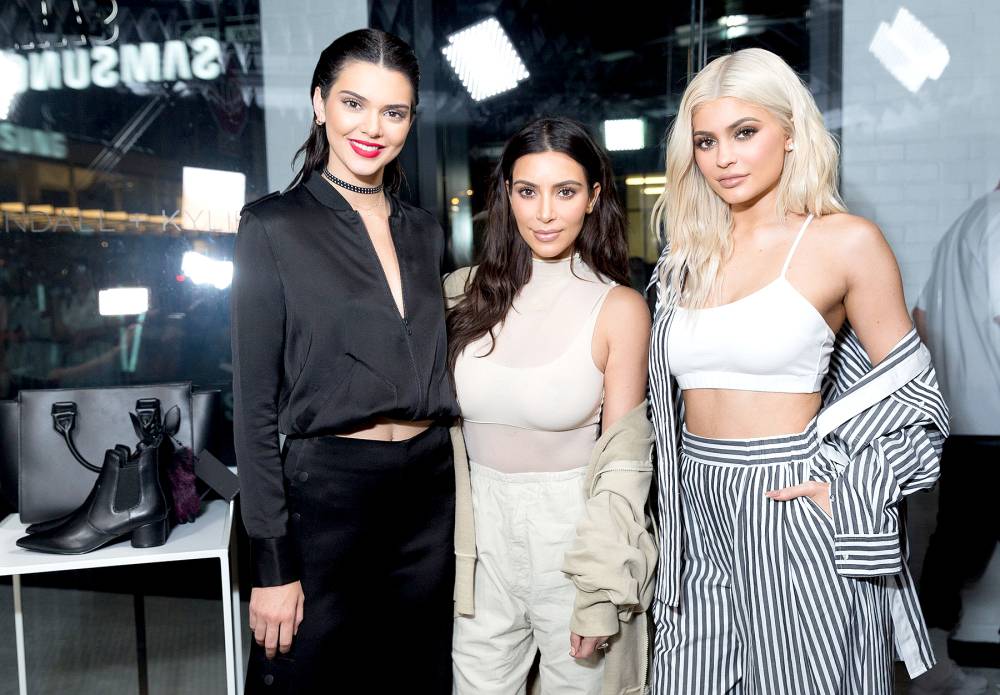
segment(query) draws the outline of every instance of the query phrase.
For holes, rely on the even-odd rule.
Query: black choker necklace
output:
[[[333,184],[355,193],[371,195],[380,193],[383,189],[383,184],[373,187],[364,187],[355,185],[342,180],[331,173],[328,168],[324,168],[322,172],[323,177]]]

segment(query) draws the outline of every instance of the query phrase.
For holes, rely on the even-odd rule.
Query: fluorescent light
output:
[[[950,60],[950,54],[945,44],[939,39],[919,20],[905,8],[900,8],[891,25],[881,22],[869,46],[869,50],[879,61],[888,72],[908,90],[916,94],[927,79],[935,80],[939,78]]]
[[[644,124],[642,119],[617,119],[617,120],[604,120],[605,147],[610,151],[619,151],[643,149],[645,145],[644,138]]]
[[[119,316],[145,314],[149,308],[149,289],[144,287],[120,287],[101,290],[99,292],[99,313],[103,316]]]
[[[736,27],[746,25],[749,21],[748,15],[742,14],[737,14],[733,15],[729,15],[718,18],[718,25],[726,27]]]
[[[749,33],[749,27],[745,26],[732,26],[726,29],[726,38],[731,40],[745,35]]]
[[[442,52],[460,80],[476,102],[515,88],[520,81],[530,77],[527,69],[503,28],[497,20],[492,17],[457,32],[448,37],[449,44],[443,48]]]
[[[666,187],[662,186],[656,186],[654,187],[648,187],[643,189],[643,194],[650,195],[659,195],[663,193]]]
[[[198,230],[235,232],[238,225],[239,212],[245,203],[245,175],[237,172],[191,167],[183,166],[181,218],[185,228]]]
[[[666,177],[662,175],[654,175],[650,176],[631,176],[626,178],[625,183],[630,186],[655,185],[664,185],[666,182]]]
[[[224,289],[232,285],[233,265],[232,261],[219,260],[210,258],[198,252],[190,251],[183,254],[182,261],[182,273],[192,280],[195,285],[211,285],[219,289]]]

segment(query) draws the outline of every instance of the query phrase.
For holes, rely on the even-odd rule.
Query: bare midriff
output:
[[[433,424],[434,420],[407,421],[380,417],[373,419],[363,426],[352,431],[336,433],[338,437],[353,438],[380,441],[403,441],[418,435],[426,430]]]
[[[821,408],[821,393],[784,393],[715,389],[689,389],[684,392],[685,422],[688,431],[699,436],[722,439],[740,439],[768,437],[801,433]]]

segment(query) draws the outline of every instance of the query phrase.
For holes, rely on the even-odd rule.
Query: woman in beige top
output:
[[[616,196],[608,157],[580,124],[562,117],[531,122],[508,142],[495,171],[488,205],[489,225],[479,267],[458,272],[467,279],[461,299],[448,315],[449,349],[469,457],[478,562],[475,575],[475,613],[456,618],[453,655],[456,692],[480,695],[523,693],[530,665],[540,650],[540,676],[543,693],[602,693],[603,663],[600,654],[619,627],[615,606],[601,624],[572,622],[579,578],[563,572],[563,563],[587,512],[584,484],[587,463],[599,434],[643,401],[650,318],[641,295],[627,287],[627,246],[624,215]]]

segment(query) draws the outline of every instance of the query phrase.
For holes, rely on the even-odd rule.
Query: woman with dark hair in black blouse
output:
[[[420,73],[411,47],[392,35],[366,28],[340,37],[321,53],[311,85],[315,122],[303,147],[304,165],[289,190],[260,199],[243,210],[236,246],[232,309],[236,448],[242,487],[242,514],[251,542],[254,577],[249,620],[254,639],[245,692],[390,692],[416,682],[427,693],[449,693],[452,610],[454,473],[447,423],[457,412],[446,369],[446,340],[440,276],[445,236],[433,216],[396,198],[401,176],[397,158],[413,121]],[[392,632],[407,634],[406,622],[419,632],[420,646],[388,644]],[[279,449],[279,432],[287,436]]]

